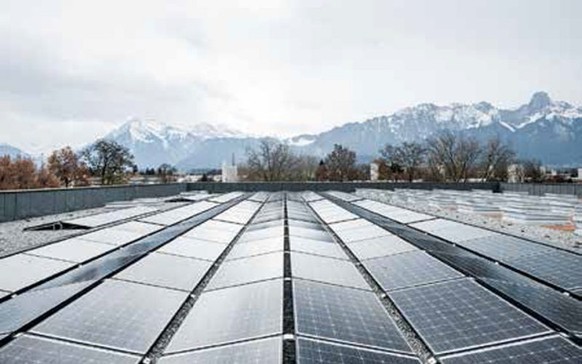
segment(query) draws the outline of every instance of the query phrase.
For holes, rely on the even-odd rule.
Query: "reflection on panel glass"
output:
[[[0,363],[21,364],[31,364],[35,363],[52,364],[106,363],[127,364],[135,364],[139,362],[141,358],[139,357],[112,351],[50,339],[27,335],[23,335],[15,339],[5,346],[0,349]]]
[[[160,252],[186,257],[202,259],[210,261],[215,261],[226,248],[224,244],[197,239],[181,237],[179,237],[157,250]]]
[[[435,353],[441,353],[495,342],[499,342],[542,333],[550,331],[545,326],[485,289],[470,279],[461,279],[414,288],[391,292],[390,296],[407,319],[423,338]]]
[[[296,330],[301,334],[333,339],[403,352],[412,352],[402,335],[383,307],[374,293],[371,292],[294,279],[293,284],[294,308],[296,320]]]
[[[414,251],[370,260],[363,263],[373,276],[380,284],[384,290],[394,290],[424,284],[464,277],[462,274],[434,258],[422,251]]]
[[[279,251],[282,251],[284,248],[284,239],[280,237],[275,237],[277,238],[272,238],[260,240],[252,242],[240,244],[236,244],[227,256],[227,260],[237,259],[247,257],[268,253]]]
[[[17,254],[4,258],[0,259],[0,289],[7,291],[16,291],[53,275],[73,266],[72,263],[22,254]]]
[[[203,293],[195,304],[166,349],[167,353],[226,343],[259,336],[281,333],[282,327],[283,285],[280,279]]]
[[[292,251],[300,252],[323,256],[336,258],[341,259],[348,259],[348,258],[340,246],[336,242],[332,241],[325,241],[315,240],[292,236],[290,236],[290,247]]]
[[[28,251],[27,254],[51,258],[73,262],[83,262],[95,257],[103,254],[111,250],[116,248],[114,245],[93,242],[77,238],[72,238]]]
[[[366,240],[362,240],[349,244],[349,248],[358,259],[363,260],[386,256],[406,252],[419,250],[411,244],[401,239],[394,235],[387,235]]]
[[[113,277],[125,280],[169,288],[191,291],[200,281],[206,273],[212,264],[206,261],[158,253],[153,253],[133,264]]]
[[[206,289],[215,289],[269,279],[283,277],[283,252],[277,252],[246,258],[229,261],[224,262],[210,281]]]
[[[501,364],[505,363],[526,364],[559,363],[578,363],[582,362],[582,349],[563,337],[554,337],[538,339],[530,341],[517,343],[470,352],[450,356],[442,358],[441,362],[445,364],[465,364],[482,363]]]
[[[167,324],[186,297],[188,293],[127,282],[109,280],[104,283],[59,311],[32,329],[32,331],[52,336],[66,338],[71,340],[90,343],[140,353],[145,353]]]
[[[291,260],[293,277],[301,278],[363,289],[371,289],[360,273],[352,263],[348,261],[310,255],[299,253],[291,253]]]
[[[332,343],[318,340],[299,338],[298,343],[298,351],[297,360],[299,364],[325,364],[329,363],[342,364],[409,364],[420,363],[420,360],[417,358],[374,350],[360,348],[352,346]]]

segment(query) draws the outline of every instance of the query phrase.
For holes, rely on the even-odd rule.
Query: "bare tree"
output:
[[[247,159],[246,168],[248,175],[247,177],[252,180],[257,179],[265,181],[280,181],[292,179],[293,173],[297,166],[298,159],[291,151],[288,145],[270,140],[265,139],[261,141],[258,150],[252,149],[247,149]]]
[[[85,149],[81,152],[81,158],[89,167],[92,173],[100,177],[103,185],[122,183],[126,181],[126,172],[132,169],[134,165],[133,161],[134,157],[127,148],[114,141],[104,140],[100,140]]]
[[[476,139],[455,134],[449,131],[444,131],[435,137],[427,140],[428,159],[431,166],[435,171],[443,172],[445,180],[457,182],[464,181],[465,183],[472,173],[475,173],[478,159],[481,153],[480,145]]]
[[[167,183],[174,182],[176,181],[176,177],[177,169],[173,166],[169,164],[165,163],[161,165],[157,168],[157,173],[162,183]]]
[[[542,164],[540,160],[532,159],[522,160],[521,164],[523,165],[523,175],[525,180],[531,182],[542,182],[544,179],[544,175],[542,169]]]
[[[85,164],[81,162],[79,157],[77,155],[69,146],[52,152],[48,159],[48,170],[58,178],[65,187],[69,187],[73,184],[78,185],[84,185],[88,184],[88,176],[89,172]]]
[[[409,182],[411,182],[418,176],[419,170],[426,160],[427,148],[422,144],[415,142],[405,142],[400,146],[395,147],[390,145],[387,145],[379,152],[389,165],[396,165],[403,169]]]
[[[59,180],[52,174],[44,166],[38,169],[32,159],[18,157],[13,159],[9,156],[0,157],[0,189],[29,189],[34,188],[57,187],[59,186]]]
[[[330,181],[346,181],[354,178],[354,172],[356,169],[355,162],[356,164],[356,153],[353,151],[338,144],[334,144],[334,150],[327,155],[325,159],[325,163],[327,167]]]
[[[487,141],[482,155],[480,168],[481,170],[481,178],[488,181],[492,180],[501,181],[506,181],[508,177],[508,168],[513,163],[515,156],[515,152],[497,136]]]
[[[324,161],[322,160],[321,159],[315,173],[315,179],[318,181],[326,181],[329,179],[329,175],[327,167]]]
[[[293,180],[300,181],[311,181],[316,179],[316,174],[319,167],[319,161],[316,157],[308,155],[301,155],[296,157],[296,161],[295,161],[293,170],[291,171]]]

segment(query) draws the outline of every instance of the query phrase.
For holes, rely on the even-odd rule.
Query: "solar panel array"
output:
[[[61,222],[68,224],[92,228],[128,219],[134,218],[134,217],[154,212],[158,210],[157,208],[145,206],[138,206],[130,208],[123,209],[97,214],[91,215],[76,219],[64,220]]]
[[[241,192],[221,195],[132,222],[97,230],[0,260],[0,362],[15,363],[141,362],[145,355],[158,357],[161,364],[194,363],[280,363],[289,360],[301,363],[419,363],[418,354],[426,349],[444,363],[503,362],[578,362],[582,356],[580,347],[485,287],[406,240],[312,192],[287,194],[258,192],[176,237],[172,225],[239,197]],[[53,299],[51,289],[27,292],[29,286],[76,268],[78,263],[107,264],[110,255],[127,250],[127,258],[139,253],[133,242],[160,231],[173,239],[156,248],[133,263],[99,281],[82,278],[52,287],[59,293]],[[497,235],[412,213],[384,207],[345,193],[329,194],[345,204],[363,205],[381,215],[423,228],[474,249],[487,250],[486,240]],[[22,302],[9,297],[14,292],[31,293],[27,302],[54,300],[59,305],[69,292],[79,292],[79,288],[87,290],[38,321],[21,335],[3,338],[12,332],[16,316],[2,316],[6,311],[27,313],[28,307],[1,310],[13,302]],[[519,241],[496,250],[505,259],[576,290],[578,277],[565,277],[562,268],[552,270],[535,254],[522,255],[517,246],[527,241]],[[386,304],[392,303],[414,331],[404,333],[401,319]],[[568,259],[550,250],[547,262],[564,262]],[[408,340],[414,335],[429,347],[422,350]],[[569,272],[577,272],[572,260]],[[160,350],[152,354],[153,344]]]

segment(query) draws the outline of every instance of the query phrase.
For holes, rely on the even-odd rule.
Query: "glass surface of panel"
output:
[[[336,242],[330,241],[324,241],[308,239],[300,237],[290,236],[289,240],[290,242],[290,247],[292,251],[306,253],[323,256],[347,260],[348,258],[340,246]]]
[[[92,215],[80,218],[68,220],[64,220],[63,222],[76,225],[91,227],[95,227],[119,221],[124,220],[151,212],[157,211],[157,208],[150,207],[144,206],[139,206],[131,208],[123,209]]]
[[[313,229],[298,227],[293,227],[289,226],[289,235],[299,237],[303,237],[309,239],[313,239],[323,241],[333,241],[332,235],[331,235],[326,231],[319,229]]]
[[[445,282],[391,292],[389,295],[403,314],[435,353],[441,353],[524,337],[549,332],[549,329],[537,321],[482,287],[469,278]]]
[[[238,241],[239,243],[250,242],[266,239],[275,238],[282,238],[284,233],[284,229],[282,225],[281,226],[277,226],[259,230],[249,231],[245,231],[240,237]]]
[[[368,269],[374,278],[379,282],[383,289],[387,291],[458,278],[464,277],[461,273],[432,257],[422,251],[413,251],[370,260],[363,262],[364,266]]]
[[[219,243],[228,244],[237,236],[238,232],[233,231],[221,230],[210,229],[200,226],[194,228],[182,235],[183,237],[190,238],[200,239]]]
[[[42,280],[73,266],[73,263],[23,254],[17,254],[4,258],[0,259],[0,289],[7,291],[16,291]]]
[[[564,363],[572,364],[582,362],[582,349],[569,341],[561,337],[553,337],[549,338],[541,339],[475,351],[442,358],[441,361],[444,364],[467,364],[480,363],[501,364],[505,363],[520,364],[533,364]]]
[[[51,364],[107,363],[126,364],[138,364],[141,358],[139,357],[117,352],[64,342],[56,340],[27,335],[23,335],[18,337],[0,349],[0,363],[13,364],[32,364],[36,363]]]
[[[412,251],[418,250],[416,247],[394,235],[386,235],[386,236],[357,241],[349,244],[348,247],[358,259],[363,260],[380,257]]]
[[[139,353],[145,353],[162,331],[186,297],[187,293],[173,290],[114,280],[108,280],[73,302],[33,328],[31,331],[51,336],[66,338],[74,341],[83,342]]]
[[[295,327],[298,333],[322,338],[326,338],[403,352],[411,352],[410,348],[374,293],[355,289],[341,287],[295,279],[293,282],[295,322]]]
[[[166,353],[192,349],[215,345],[282,332],[283,283],[281,279],[257,283],[203,293],[194,305],[192,309],[170,342],[167,348]]]
[[[136,221],[130,221],[113,227],[117,230],[124,230],[137,232],[146,235],[160,230],[165,227],[159,225],[147,223]]]
[[[518,258],[509,260],[508,264],[514,267],[553,284],[564,289],[582,288],[582,256],[568,252],[555,249],[550,252],[523,256]]]
[[[105,253],[116,248],[114,245],[99,243],[77,238],[72,238],[31,250],[27,251],[26,254],[51,258],[80,263]]]
[[[462,246],[502,262],[507,262],[514,258],[539,253],[549,253],[555,249],[547,247],[515,237],[499,234],[490,236],[467,240],[459,243]]]
[[[220,243],[197,239],[183,237],[181,236],[160,248],[158,252],[193,258],[201,259],[211,261],[215,261],[226,248],[226,245]]]
[[[281,363],[282,353],[282,337],[275,337],[273,338],[263,339],[228,345],[208,349],[204,349],[162,357],[159,362],[161,364],[189,364],[198,363],[203,364],[210,363],[214,364],[251,363],[261,364],[264,363]]]
[[[393,235],[381,227],[374,225],[370,226],[362,227],[363,228],[352,229],[344,231],[340,231],[336,233],[345,243],[349,243],[379,237],[383,237]]]
[[[283,276],[283,252],[277,252],[241,259],[223,262],[220,267],[210,281],[206,289],[208,290],[243,284],[263,280],[275,278]]]
[[[363,289],[371,289],[355,266],[349,261],[341,260],[298,253],[291,253],[291,261],[293,277],[297,277],[312,280],[345,286]]]
[[[340,364],[409,364],[420,363],[420,360],[416,358],[398,355],[375,350],[371,350],[357,347],[303,338],[298,338],[298,349],[297,362],[300,364],[325,364],[329,363]]]
[[[276,238],[273,238],[260,240],[252,242],[240,244],[235,244],[234,246],[227,256],[227,260],[237,259],[247,257],[263,254],[275,252],[284,250],[284,240],[281,236]]]
[[[114,245],[124,245],[128,243],[141,238],[148,234],[138,232],[119,229],[109,228],[104,229],[100,230],[94,232],[78,236],[79,238],[96,242]]]
[[[116,278],[134,282],[148,284],[168,288],[190,291],[199,283],[210,267],[211,263],[207,261],[157,253],[151,253],[114,276]]]

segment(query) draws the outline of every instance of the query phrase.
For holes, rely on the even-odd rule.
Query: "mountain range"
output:
[[[365,121],[348,123],[318,134],[304,134],[281,140],[287,143],[297,152],[322,157],[333,149],[333,144],[341,144],[356,151],[360,161],[369,161],[377,156],[379,150],[386,144],[399,144],[406,141],[421,141],[445,129],[474,137],[483,142],[493,136],[499,136],[510,144],[521,158],[538,158],[546,165],[567,166],[582,166],[582,108],[566,102],[552,100],[546,92],[536,92],[529,102],[515,109],[498,108],[487,102],[468,104],[456,103],[442,106],[426,103],[402,109],[390,115],[376,117]],[[158,166],[163,163],[173,164],[182,170],[219,167],[223,161],[230,161],[234,153],[238,162],[243,162],[247,148],[256,148],[264,137],[248,135],[221,125],[199,124],[189,129],[180,128],[153,121],[133,119],[104,136],[128,147],[135,156],[136,162],[141,168]]]

